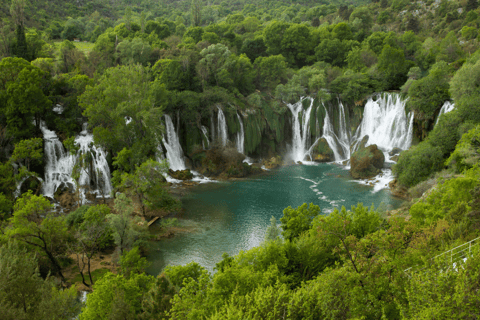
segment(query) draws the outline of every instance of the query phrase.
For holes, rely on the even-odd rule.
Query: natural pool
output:
[[[167,265],[184,265],[194,260],[211,272],[220,259],[225,251],[230,255],[236,255],[241,250],[247,250],[261,244],[272,215],[276,218],[278,223],[283,214],[283,209],[289,206],[297,207],[304,203],[312,203],[320,206],[324,215],[344,205],[347,209],[360,202],[367,206],[374,204],[377,208],[382,202],[391,208],[397,208],[402,201],[391,196],[390,192],[385,189],[374,193],[372,187],[360,184],[352,180],[347,170],[342,167],[331,164],[318,164],[314,165],[298,165],[285,167],[251,179],[203,184],[192,189],[182,200],[185,211],[179,219],[182,225],[188,227],[191,231],[154,243],[148,259],[153,264],[147,271],[155,276]]]

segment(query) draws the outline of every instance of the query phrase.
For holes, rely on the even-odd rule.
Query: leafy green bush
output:
[[[393,167],[393,171],[401,184],[410,187],[428,178],[433,173],[441,169],[443,165],[443,154],[441,148],[434,146],[428,142],[425,141],[407,151],[401,153],[398,163]]]

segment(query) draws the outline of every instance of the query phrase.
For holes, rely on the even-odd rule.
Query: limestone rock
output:
[[[380,173],[385,161],[385,157],[382,151],[377,148],[377,145],[370,145],[370,146],[362,148],[353,153],[350,160],[351,167],[350,172],[353,178],[358,179],[366,179],[371,178],[375,176]]]
[[[193,177],[193,175],[189,169],[175,171],[171,169],[169,169],[169,172],[168,172],[171,177],[178,180],[191,180]]]
[[[273,157],[267,160],[264,160],[263,162],[263,166],[267,169],[273,169],[278,167],[282,165],[282,161],[280,156],[276,156],[278,157]]]
[[[335,160],[333,151],[328,144],[327,140],[325,138],[321,138],[314,147],[312,151],[312,160],[316,162],[330,162]]]

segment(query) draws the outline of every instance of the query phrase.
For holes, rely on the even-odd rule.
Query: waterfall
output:
[[[208,148],[210,144],[210,141],[208,137],[208,129],[204,126],[202,124],[201,129],[201,130],[204,136],[207,143],[206,147],[205,144],[205,143],[202,139],[202,143],[203,149],[204,149]]]
[[[226,146],[228,137],[227,131],[228,133],[227,127],[226,120],[223,112],[220,107],[217,106],[218,110],[218,120],[217,124],[218,128],[218,138],[221,143],[222,146]]]
[[[375,102],[371,97],[366,103],[362,121],[357,130],[355,137],[357,141],[361,140],[364,136],[368,135],[369,139],[367,145],[377,144],[378,148],[384,151],[390,151],[394,148],[399,148],[406,151],[411,145],[413,128],[413,111],[407,116],[405,112],[405,101],[402,101],[398,95],[394,94],[384,94],[378,96]]]
[[[455,107],[455,105],[449,101],[446,101],[443,105],[437,117],[435,124],[436,125],[438,124],[439,120],[442,115],[452,111]]]
[[[75,138],[75,142],[79,149],[76,155],[72,155],[66,152],[62,144],[55,133],[42,124],[41,128],[44,138],[44,152],[46,160],[45,171],[45,180],[42,189],[42,194],[53,198],[54,194],[58,187],[65,187],[73,191],[77,188],[75,181],[72,177],[73,170],[75,165],[80,165],[80,175],[78,181],[78,186],[93,186],[92,192],[101,195],[108,197],[112,190],[110,179],[110,172],[104,151],[93,144],[93,135],[87,133],[85,126],[83,131]],[[85,203],[85,191],[82,187],[81,194],[82,202]]]
[[[298,102],[294,104],[286,104],[292,113],[293,117],[293,133],[292,150],[291,152],[293,161],[303,161],[307,154],[308,148],[308,141],[310,133],[310,119],[311,111],[313,104],[313,98],[306,98],[310,100],[310,105],[308,109],[304,112],[303,106],[303,98]],[[300,124],[299,114],[303,110],[302,119],[302,123]]]
[[[89,185],[90,181],[92,181],[95,187],[93,192],[99,195],[109,196],[112,190],[112,187],[110,179],[110,172],[105,152],[100,148],[96,147],[93,142],[93,135],[88,133],[85,128],[76,138],[75,142],[79,147],[76,157],[76,162],[81,161],[83,157],[84,164],[80,174],[79,183],[80,186],[84,186]]]
[[[238,113],[237,112],[237,116],[240,124],[240,130],[241,131],[237,132],[236,143],[238,152],[244,154],[244,138],[245,136],[244,131],[244,127],[242,119]]]
[[[169,168],[175,171],[180,170],[185,170],[186,168],[183,156],[183,151],[180,144],[179,139],[171,118],[169,115],[165,114],[166,138],[163,134],[162,141],[167,151],[166,156],[169,164]]]
[[[350,158],[350,141],[347,129],[345,118],[344,106],[340,102],[339,107],[339,123],[340,121],[339,130],[339,135],[337,136],[334,131],[334,128],[330,119],[327,108],[324,105],[325,111],[325,116],[324,120],[323,133],[322,137],[326,140],[332,150],[334,154],[335,161],[341,161]]]
[[[397,147],[403,150],[407,150],[411,144],[413,133],[413,124],[414,116],[413,111],[406,116],[405,109],[405,101],[402,101],[398,95],[394,94],[384,94],[378,95],[375,101],[371,98],[366,103],[362,120],[354,136],[350,136],[348,129],[344,105],[339,101],[338,107],[338,117],[339,121],[338,130],[334,131],[332,117],[325,106],[325,116],[322,136],[317,138],[306,154],[301,147],[308,146],[305,137],[301,134],[298,116],[301,104],[301,101],[294,105],[288,105],[294,116],[293,133],[294,158],[297,162],[303,154],[311,157],[314,147],[322,137],[326,140],[334,154],[335,161],[350,159],[351,152],[355,151],[364,137],[368,135],[369,139],[365,145],[375,144],[385,153]],[[303,134],[309,134],[308,127],[304,125],[309,122],[310,109],[304,114],[303,125],[304,129]],[[319,127],[317,118],[316,126]],[[446,106],[444,110],[449,110]]]

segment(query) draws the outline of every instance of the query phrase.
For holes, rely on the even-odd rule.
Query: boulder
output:
[[[350,160],[351,167],[350,172],[353,178],[358,179],[366,179],[371,178],[375,176],[380,173],[385,161],[385,157],[382,151],[377,148],[377,145],[370,145],[370,146],[362,148],[354,152]]]
[[[280,156],[276,156],[278,157],[273,157],[269,159],[263,161],[263,166],[267,169],[273,169],[278,167],[282,165],[282,160]]]
[[[193,177],[193,175],[189,169],[175,171],[171,169],[169,169],[168,174],[173,178],[179,180],[191,180]]]
[[[330,147],[326,139],[325,138],[321,138],[314,147],[312,151],[312,161],[319,162],[330,162],[335,160],[333,151]]]
[[[394,148],[389,152],[389,156],[392,157],[396,155],[399,155],[403,150],[399,148],[396,147]]]

